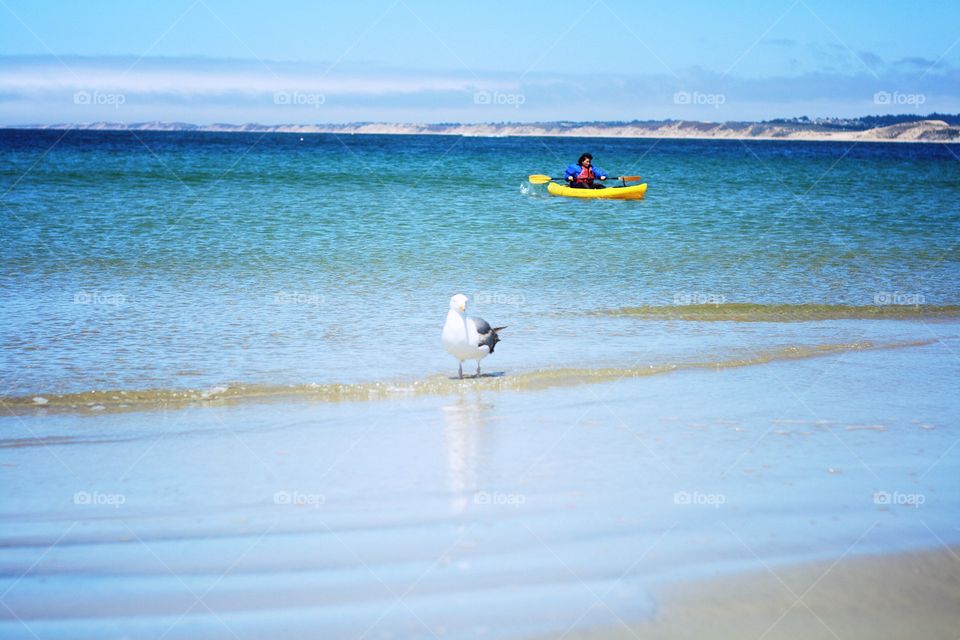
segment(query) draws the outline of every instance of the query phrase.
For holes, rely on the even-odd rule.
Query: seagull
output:
[[[476,376],[480,377],[480,360],[493,352],[496,344],[501,340],[497,333],[507,327],[500,327],[492,328],[490,324],[481,318],[464,316],[468,299],[464,294],[457,294],[450,299],[449,310],[442,333],[442,342],[445,349],[459,361],[458,377],[463,380],[463,370],[462,365],[464,360],[477,360],[477,367]]]

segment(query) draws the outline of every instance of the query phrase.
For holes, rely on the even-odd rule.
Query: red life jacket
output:
[[[576,178],[576,182],[581,183],[592,183],[595,177],[592,167],[587,167],[581,166],[581,170],[580,174]]]

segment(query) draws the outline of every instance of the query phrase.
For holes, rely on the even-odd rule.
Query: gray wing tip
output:
[[[498,331],[507,327],[501,327],[497,328],[491,328],[488,333],[481,334],[479,344],[478,346],[488,346],[490,354],[494,353],[495,346],[501,339],[499,338]]]

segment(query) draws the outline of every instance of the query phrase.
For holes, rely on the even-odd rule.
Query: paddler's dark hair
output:
[[[590,159],[592,162],[593,156],[589,153],[583,153],[579,158],[577,164],[582,167],[583,161],[586,159]]]

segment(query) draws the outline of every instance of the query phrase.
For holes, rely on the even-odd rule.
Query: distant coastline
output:
[[[960,143],[960,125],[954,116],[945,116],[950,122],[932,115],[881,126],[865,125],[878,118],[848,121],[811,121],[806,119],[780,120],[761,122],[710,122],[679,120],[618,122],[473,123],[447,123],[429,124],[405,123],[291,124],[263,125],[254,123],[197,125],[188,123],[159,121],[135,123],[101,122],[78,124],[29,125],[6,127],[13,129],[68,129],[114,131],[189,131],[214,132],[299,133],[422,135],[444,135],[486,137],[528,136],[533,137],[578,137],[783,140],[863,142],[917,142]]]

